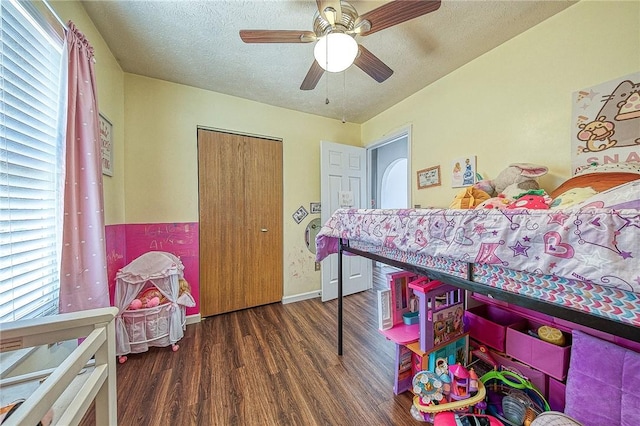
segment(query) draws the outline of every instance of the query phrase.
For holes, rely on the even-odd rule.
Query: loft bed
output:
[[[575,188],[570,181],[578,185],[589,184],[598,188],[592,195],[570,207],[550,210],[428,209],[379,210],[375,209],[339,209],[329,219],[316,237],[317,261],[333,253],[338,253],[338,354],[342,355],[342,273],[343,255],[348,254],[361,256],[438,280],[477,293],[635,342],[640,341],[640,170],[637,174],[627,173],[622,185],[611,175],[575,176],[551,194],[554,199]],[[602,184],[610,180],[610,186],[602,191]]]

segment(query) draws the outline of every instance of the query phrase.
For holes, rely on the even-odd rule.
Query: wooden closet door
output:
[[[282,142],[203,129],[198,129],[199,219],[200,269],[200,310],[203,317],[281,301],[283,292],[282,165]]]

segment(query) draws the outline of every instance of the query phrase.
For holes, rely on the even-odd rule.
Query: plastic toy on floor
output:
[[[452,412],[442,412],[435,415],[434,426],[504,426],[504,423],[503,423],[493,416],[480,414],[456,414]]]
[[[479,380],[485,385],[488,397],[488,402],[487,413],[493,415],[507,424],[512,424],[530,426],[533,420],[541,413],[550,410],[549,405],[544,396],[529,380],[513,372],[507,370],[503,371],[494,371],[486,372]]]
[[[442,360],[435,372],[426,370],[418,372],[413,379],[413,391],[415,395],[410,412],[415,419],[424,422],[434,422],[436,414],[447,411],[457,414],[467,414],[473,411],[480,412],[487,408],[484,400],[486,393],[483,383],[477,379],[477,375],[460,364],[448,366],[442,364]]]

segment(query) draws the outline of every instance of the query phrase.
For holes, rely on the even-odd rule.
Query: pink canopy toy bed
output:
[[[116,335],[116,353],[121,363],[126,361],[126,354],[145,352],[151,347],[163,347],[171,345],[174,351],[178,349],[177,342],[184,336],[186,313],[186,307],[195,306],[195,302],[189,291],[181,287],[184,267],[180,259],[170,253],[154,251],[142,255],[120,270],[116,276],[116,286],[115,303],[119,310],[115,323]],[[156,303],[142,304],[134,301],[157,298]]]

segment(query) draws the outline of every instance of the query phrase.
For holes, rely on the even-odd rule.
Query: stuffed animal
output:
[[[127,310],[135,310],[154,307],[160,305],[160,298],[156,296],[150,297],[144,297],[144,296],[139,299],[137,298],[132,301]]]
[[[155,296],[147,300],[146,305],[147,308],[150,308],[158,306],[160,304],[160,300],[159,297]]]
[[[134,310],[141,309],[143,306],[143,304],[141,300],[136,298],[131,303],[128,308],[130,310]]]
[[[184,293],[190,293],[190,286],[188,282],[184,278],[180,278],[179,281],[179,296],[180,296]]]
[[[526,209],[549,209],[552,202],[552,199],[548,196],[544,190],[532,190],[520,196],[506,207],[508,209],[517,209],[521,208]]]
[[[505,209],[510,203],[515,200],[511,198],[507,198],[504,194],[499,194],[498,196],[490,198],[484,201],[475,207],[477,209]]]
[[[483,180],[475,184],[474,187],[483,190],[493,197],[504,192],[510,185],[515,185],[510,188],[508,196],[518,192],[522,193],[532,189],[540,189],[536,179],[548,173],[548,167],[527,163],[512,163],[505,169],[493,180]]]
[[[472,187],[467,187],[460,191],[456,196],[448,208],[453,209],[472,209],[476,207],[476,206],[489,198],[489,195],[485,192],[479,189]]]

